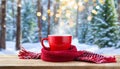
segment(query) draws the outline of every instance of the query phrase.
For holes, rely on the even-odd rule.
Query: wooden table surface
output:
[[[25,60],[23,59],[19,59],[17,56],[13,55],[0,55],[0,69],[120,69],[120,56],[116,56],[117,60],[117,63],[111,63],[97,64],[84,62],[78,61],[63,62],[46,62],[39,59],[29,59]]]

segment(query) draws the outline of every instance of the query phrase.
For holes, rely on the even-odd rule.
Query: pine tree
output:
[[[37,19],[36,21],[37,17],[36,15],[37,7],[36,9],[37,5],[35,0],[33,2],[33,4],[31,1],[27,0],[22,0],[23,5],[22,3],[21,16],[21,24],[22,28],[21,26],[22,32],[22,43],[27,42],[35,42],[39,41],[39,38],[38,31],[35,31],[37,27]]]
[[[97,7],[96,5],[92,11],[93,18],[92,18],[91,22],[92,28],[91,28],[93,36],[94,36],[94,43],[98,45],[100,48],[105,47],[117,47],[117,43],[119,39],[119,30],[118,32],[119,27],[117,23],[118,23],[117,20],[118,15],[117,14],[115,6],[114,0],[105,0],[104,4],[102,4],[98,1],[100,0],[97,0]]]
[[[79,43],[93,44],[92,43],[91,37],[92,39],[91,34],[91,32],[89,32],[90,22],[89,22],[91,19],[92,18],[90,14],[91,14],[90,9],[91,11],[91,7],[93,7],[93,2],[89,1],[89,2],[86,3],[86,2],[82,4],[86,7],[88,7],[84,9],[84,11],[79,12],[78,16],[79,14],[79,17],[78,22],[79,20],[78,27],[79,27],[78,30],[78,39]],[[81,7],[80,6],[80,8],[81,8]]]
[[[7,26],[6,31],[6,40],[9,41],[15,41],[16,31],[16,18],[17,6],[16,7],[17,3],[14,1],[16,0],[9,0],[8,2],[7,0],[7,5],[10,5],[6,7],[6,16],[7,14],[6,19],[6,28]],[[11,37],[10,38],[10,36],[11,36]]]

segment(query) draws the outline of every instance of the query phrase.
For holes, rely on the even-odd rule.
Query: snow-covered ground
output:
[[[95,45],[90,45],[82,44],[78,43],[78,40],[77,39],[73,39],[72,44],[76,46],[78,50],[85,50],[100,54],[105,54],[112,55],[116,55],[120,54],[120,48],[118,49],[113,48],[115,47],[108,48],[104,48],[100,49]],[[17,54],[19,52],[15,50],[15,42],[7,41],[6,42],[6,47],[7,45],[6,50],[4,50],[0,51],[0,54],[9,55],[13,54]],[[38,43],[25,43],[21,45],[27,50],[34,52],[42,52],[40,51],[42,47],[40,42]],[[44,44],[48,45],[47,42]]]

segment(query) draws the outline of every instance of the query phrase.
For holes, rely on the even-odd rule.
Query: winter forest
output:
[[[84,49],[82,48],[88,49],[92,51],[94,47],[95,48],[96,48],[101,51],[105,52],[104,50],[109,51],[106,49],[116,50],[120,51],[120,15],[119,17],[120,11],[120,0],[0,0],[0,51],[5,52],[7,52],[7,51],[4,50],[9,50],[8,52],[12,51],[14,50],[15,51],[19,50],[21,46],[26,46],[25,48],[31,49],[32,50],[36,50],[34,46],[39,45],[36,48],[40,47],[40,42],[42,38],[48,37],[48,35],[53,34],[58,34],[60,35],[69,34],[73,36],[73,44],[77,45],[79,49]]]

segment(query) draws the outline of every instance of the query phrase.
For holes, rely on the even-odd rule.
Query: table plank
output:
[[[42,68],[47,69],[120,69],[120,56],[116,56],[117,60],[117,63],[111,63],[97,64],[84,62],[78,61],[63,62],[49,62],[43,61],[40,59],[30,59],[24,60],[26,59],[20,59],[15,55],[0,55],[0,69],[24,69],[22,68],[26,69],[24,68],[29,69],[44,69]]]

